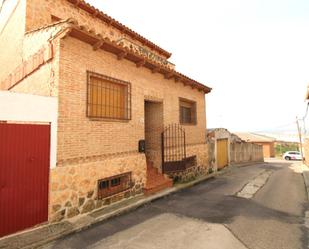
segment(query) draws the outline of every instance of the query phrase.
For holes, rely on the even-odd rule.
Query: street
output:
[[[307,230],[304,225],[305,212],[308,208],[303,176],[297,169],[299,165],[292,162],[274,161],[267,163],[241,167],[234,167],[226,173],[197,185],[171,195],[131,212],[96,225],[88,229],[64,238],[44,247],[49,249],[78,248],[93,248],[97,249],[115,248],[119,249],[126,248],[205,248],[232,249],[236,248],[265,249],[293,249],[308,248]]]

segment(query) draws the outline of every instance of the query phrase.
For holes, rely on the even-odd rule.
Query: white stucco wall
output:
[[[55,97],[49,97],[26,94],[16,93],[11,92],[7,91],[0,91],[0,121],[21,122],[30,122],[51,123],[51,135],[50,158],[50,167],[52,168],[56,166],[57,150],[57,128],[58,106],[58,99]]]

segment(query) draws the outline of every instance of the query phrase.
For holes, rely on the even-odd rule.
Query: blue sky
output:
[[[207,103],[207,119],[208,127],[225,127],[233,131],[250,131],[273,130],[293,122],[296,116],[303,116],[306,108],[304,97],[309,80],[309,1],[299,0],[194,0],[165,1],[159,0],[153,2],[138,0],[125,1],[121,0],[106,0],[102,1],[88,0],[94,5],[154,42],[173,53],[171,61],[175,63],[177,70],[212,87],[214,91],[206,97]],[[285,129],[295,129],[291,125]]]

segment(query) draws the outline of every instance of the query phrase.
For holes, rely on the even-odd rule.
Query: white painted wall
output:
[[[50,158],[50,167],[53,168],[56,166],[57,152],[57,129],[58,107],[58,99],[55,97],[49,97],[26,94],[16,93],[11,92],[7,91],[0,91],[0,121],[11,121],[34,122],[51,123],[51,135]]]

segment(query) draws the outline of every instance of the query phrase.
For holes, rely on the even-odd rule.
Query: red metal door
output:
[[[50,144],[50,125],[9,124],[4,123],[0,123],[0,237],[28,228],[41,223],[47,221],[48,217],[48,195]]]

